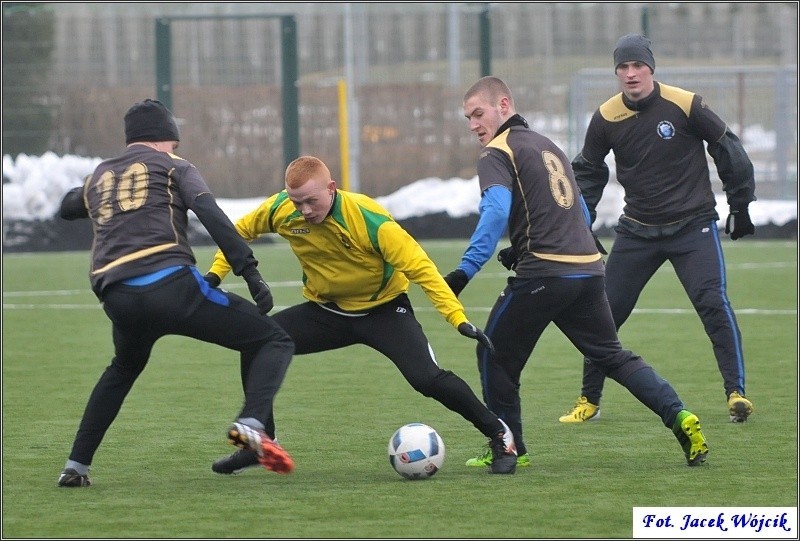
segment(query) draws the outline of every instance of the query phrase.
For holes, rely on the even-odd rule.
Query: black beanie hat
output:
[[[144,101],[134,104],[127,112],[124,118],[125,127],[126,143],[140,142],[179,141],[179,131],[173,115],[159,100],[145,99]]]
[[[650,48],[651,41],[643,35],[637,34],[629,34],[622,37],[618,40],[613,53],[614,63],[615,68],[624,62],[637,61],[648,65],[653,72],[655,68],[655,62],[653,54]]]

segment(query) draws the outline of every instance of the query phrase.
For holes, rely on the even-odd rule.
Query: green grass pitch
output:
[[[228,478],[211,473],[210,463],[234,449],[225,443],[225,432],[242,401],[237,354],[216,346],[179,337],[162,338],[96,455],[91,474],[94,485],[86,489],[58,489],[55,482],[66,458],[89,392],[112,355],[109,323],[88,287],[88,253],[3,254],[3,538],[474,538],[631,537],[633,506],[797,506],[797,241],[724,240],[730,296],[743,334],[749,395],[756,409],[747,424],[729,423],[722,386],[709,341],[670,266],[656,273],[620,334],[624,346],[639,353],[675,386],[688,408],[699,415],[711,450],[706,466],[688,469],[678,444],[659,419],[612,380],[607,383],[600,420],[582,425],[562,425],[556,419],[573,404],[580,391],[581,357],[555,327],[548,328],[523,373],[522,394],[526,438],[534,463],[513,476],[494,476],[463,464],[485,444],[485,438],[461,417],[413,391],[387,359],[363,346],[295,358],[277,400],[278,437],[297,462],[294,473],[281,476],[258,468]],[[396,428],[409,422],[422,422],[437,428],[447,447],[443,469],[428,481],[406,481],[388,463],[386,446]],[[472,341],[461,336],[435,312],[417,285],[409,292],[441,366],[459,374],[481,395]],[[277,308],[300,302],[299,267],[285,244],[280,242],[254,246],[261,270],[273,289]],[[481,327],[508,274],[493,260],[460,296],[472,321]],[[457,264],[466,240],[421,242],[444,274]],[[248,291],[240,279],[230,275],[222,285],[245,296]],[[211,264],[212,248],[196,249],[201,273]]]

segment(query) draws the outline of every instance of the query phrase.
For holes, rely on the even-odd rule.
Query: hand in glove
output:
[[[466,286],[469,281],[469,279],[464,271],[460,269],[456,269],[443,277],[445,281],[457,297]]]
[[[495,349],[490,339],[485,335],[483,331],[470,322],[464,322],[459,325],[457,329],[461,335],[477,340],[485,346],[491,355],[494,355]]]
[[[246,279],[251,296],[257,305],[261,314],[266,315],[274,306],[273,296],[269,287],[260,275],[256,273],[255,275],[250,276]]]
[[[209,272],[204,275],[205,281],[213,288],[218,288],[221,283],[220,277],[213,273]]]
[[[505,268],[512,271],[516,268],[518,261],[518,255],[515,250],[513,246],[508,247],[503,249],[498,252],[497,259]]]
[[[736,209],[732,207],[730,209],[730,213],[727,218],[725,229],[725,234],[729,233],[732,240],[736,240],[747,235],[754,235],[754,226],[750,218],[747,207]]]

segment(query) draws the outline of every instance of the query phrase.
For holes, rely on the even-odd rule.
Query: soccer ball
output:
[[[431,478],[442,466],[445,455],[445,448],[442,438],[434,429],[427,425],[420,423],[410,423],[399,428],[393,435],[389,441],[388,450],[389,461],[395,471],[404,478],[411,480],[417,480]]]

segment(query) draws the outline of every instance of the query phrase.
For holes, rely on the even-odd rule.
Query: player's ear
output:
[[[502,114],[506,114],[509,112],[510,108],[510,100],[507,96],[503,96],[500,100],[499,105],[500,110]]]

